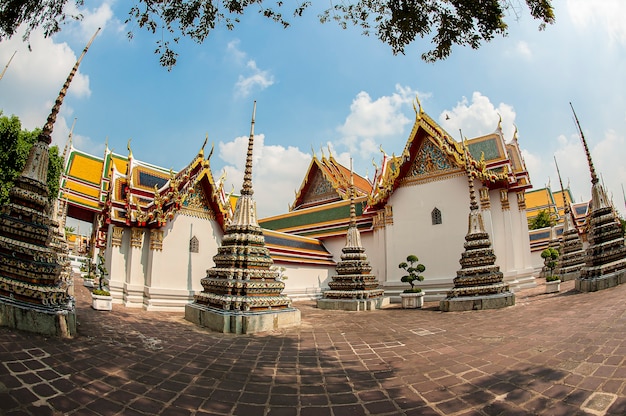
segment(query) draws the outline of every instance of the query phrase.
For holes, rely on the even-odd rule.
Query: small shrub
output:
[[[412,288],[404,290],[404,293],[417,293],[422,292],[420,288],[415,287],[415,281],[424,281],[424,276],[420,275],[425,271],[425,266],[419,263],[418,257],[414,255],[408,255],[406,261],[407,262],[401,262],[398,267],[405,270],[409,274],[402,276],[401,281],[410,284]]]

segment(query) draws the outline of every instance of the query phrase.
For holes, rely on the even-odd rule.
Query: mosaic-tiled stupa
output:
[[[25,166],[20,176],[16,178],[9,194],[9,202],[0,208],[0,325],[50,336],[69,338],[76,334],[76,321],[74,301],[68,290],[67,247],[58,235],[58,223],[51,219],[52,213],[47,182],[49,158],[49,146],[54,125],[65,95],[81,61],[98,32],[96,32],[73,67],[61,90],[44,127],[31,149]]]
[[[591,192],[591,204],[587,219],[589,228],[587,233],[588,245],[585,256],[585,264],[582,268],[580,275],[575,282],[576,289],[582,292],[590,292],[609,288],[626,282],[626,248],[620,222],[613,206],[597,176],[586,141],[575,112],[573,112],[587,158],[591,176],[592,187]]]
[[[503,281],[503,274],[495,263],[496,257],[493,251],[489,235],[485,230],[482,215],[477,204],[469,158],[466,149],[465,154],[465,162],[469,185],[470,199],[470,209],[468,229],[464,245],[465,250],[460,260],[461,268],[454,279],[454,286],[447,294],[446,298],[440,301],[440,310],[445,312],[492,309],[496,309],[515,305],[515,296],[509,289],[509,285]]]
[[[557,262],[557,266],[554,272],[562,281],[566,281],[575,279],[580,276],[580,272],[585,263],[585,253],[580,235],[574,221],[570,206],[565,197],[565,193],[562,191],[564,211],[564,215],[563,230],[560,243],[558,249],[560,254]],[[559,169],[555,158],[555,163],[561,188],[563,190],[563,184],[561,178]]]
[[[330,289],[323,292],[322,298],[317,301],[317,307],[321,309],[342,310],[351,310],[356,311],[378,309],[388,303],[388,298],[383,297],[384,290],[379,287],[379,282],[375,275],[371,274],[372,267],[369,262],[364,248],[361,243],[360,233],[357,227],[354,199],[355,190],[351,168],[350,207],[350,221],[346,237],[346,244],[342,250],[341,259],[336,266],[336,274],[332,276],[332,280],[329,284]]]
[[[254,106],[241,196],[237,200],[232,220],[225,228],[222,244],[213,258],[215,266],[207,271],[206,277],[200,280],[204,290],[194,296],[194,302],[185,307],[185,319],[212,330],[227,333],[243,334],[268,331],[299,324],[300,320],[300,311],[292,307],[291,299],[282,293],[285,283],[279,280],[279,272],[272,269],[273,261],[266,247],[262,230],[257,221],[255,202],[253,198],[252,175],[254,128],[256,105],[255,101]]]

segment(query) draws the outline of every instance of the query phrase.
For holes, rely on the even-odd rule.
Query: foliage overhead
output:
[[[390,46],[394,54],[404,54],[408,46],[418,38],[429,39],[434,47],[420,56],[424,60],[430,62],[448,58],[454,45],[467,46],[476,49],[498,35],[506,36],[508,26],[504,19],[518,19],[525,6],[532,17],[538,20],[540,31],[555,20],[552,0],[355,0],[344,2],[331,3],[318,17],[322,23],[335,22],[345,29],[349,26],[360,27],[364,35],[374,35],[384,43]],[[249,7],[254,11],[286,28],[290,26],[290,17],[300,17],[313,3],[308,0],[299,0],[287,6],[283,0],[270,3],[259,0],[136,0],[131,3],[126,23],[153,33],[168,32],[171,36],[168,40],[160,35],[155,52],[159,57],[161,64],[169,69],[175,65],[178,55],[172,47],[182,37],[186,37],[201,44],[212,31],[221,25],[232,31]],[[65,7],[67,3],[74,2],[79,10],[85,0],[2,0],[0,4],[0,40],[12,37],[23,24],[25,41],[36,28],[41,27],[46,37],[60,31],[62,24],[68,20],[83,18],[80,14],[67,13]],[[132,28],[128,33],[129,39],[134,36]]]
[[[22,130],[19,118],[15,116],[7,117],[0,112],[0,205],[6,204],[9,200],[9,192],[13,185],[13,181],[20,175],[26,163],[31,148],[39,136],[40,130],[36,129],[32,131]],[[59,179],[62,171],[63,161],[59,153],[57,145],[49,148],[49,160],[47,180],[50,201],[57,197],[59,188]]]

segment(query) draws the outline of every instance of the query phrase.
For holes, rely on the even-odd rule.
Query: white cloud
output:
[[[32,52],[28,50],[27,45],[21,41],[21,37],[16,36],[9,40],[0,43],[0,62],[8,62],[13,52],[17,50],[16,54],[0,83],[0,107],[6,115],[15,115],[20,118],[23,128],[31,130],[44,125],[56,98],[78,57],[66,43],[57,43],[51,38],[45,38],[37,32],[31,35]],[[75,75],[67,94],[85,98],[90,96],[89,78],[79,70]],[[61,115],[57,121],[53,135],[54,141],[64,143],[66,139],[56,140],[61,132],[57,129],[65,123],[65,134],[69,130],[63,117],[71,116],[72,110],[64,104]]]
[[[254,136],[253,173],[253,186],[258,216],[261,218],[287,212],[289,204],[293,203],[295,192],[300,186],[311,160],[311,156],[292,146],[265,146],[264,141],[265,135],[259,134]],[[218,146],[219,157],[226,163],[224,168],[227,174],[225,188],[228,193],[234,188],[235,193],[239,193],[241,188],[247,151],[248,137],[242,136],[236,138],[229,142],[220,142]]]
[[[567,7],[571,19],[575,26],[582,30],[585,30],[591,27],[595,27],[605,31],[611,41],[624,45],[626,45],[626,26],[623,21],[626,14],[626,3],[622,0],[611,0],[595,1],[591,2],[587,0],[567,0]]]
[[[367,92],[363,91],[357,94],[350,107],[350,112],[343,125],[337,128],[342,136],[340,143],[346,146],[350,153],[358,153],[361,158],[367,159],[377,153],[382,140],[391,137],[399,135],[403,133],[406,125],[412,121],[403,114],[404,107],[414,101],[417,93],[410,88],[396,85],[396,92],[389,96],[383,96],[373,101]]]
[[[69,13],[76,14],[81,14],[83,17],[79,24],[72,25],[63,30],[63,33],[68,33],[83,42],[87,42],[100,27],[102,33],[107,27],[111,27],[115,33],[120,33],[124,32],[124,25],[121,21],[114,17],[112,8],[113,0],[105,0],[97,7],[92,9],[86,8],[77,8],[75,2],[68,2],[66,6]]]
[[[227,44],[227,51],[237,66],[241,66],[245,60],[245,67],[240,70],[246,74],[240,74],[235,85],[235,94],[239,97],[246,97],[255,91],[261,91],[269,87],[275,83],[274,77],[269,71],[260,69],[257,65],[255,60],[247,59],[247,53],[239,49],[240,40],[233,40]]]
[[[490,99],[479,92],[473,92],[470,104],[465,96],[452,110],[444,110],[439,117],[439,122],[442,127],[457,140],[460,140],[459,128],[465,137],[470,138],[481,136],[495,131],[500,117],[502,118],[502,125],[504,136],[507,141],[512,139],[515,127],[514,125],[516,114],[512,106],[507,104],[501,103],[496,107],[491,103]]]
[[[532,57],[532,52],[528,43],[524,41],[519,41],[516,45],[516,53],[517,55],[522,57],[525,59],[531,59]]]

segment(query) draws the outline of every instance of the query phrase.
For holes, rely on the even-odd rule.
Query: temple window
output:
[[[193,253],[198,253],[199,251],[199,241],[196,236],[193,236],[190,241],[189,250]]]
[[[432,211],[431,213],[432,225],[435,225],[442,224],[442,217],[441,212],[439,209],[435,207]]]

